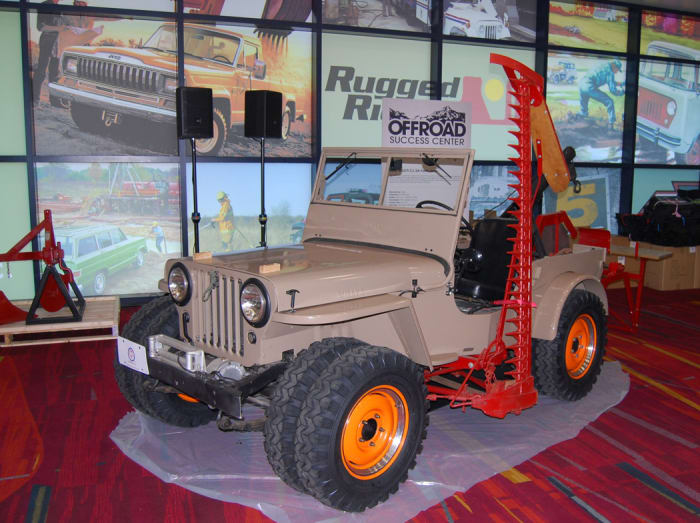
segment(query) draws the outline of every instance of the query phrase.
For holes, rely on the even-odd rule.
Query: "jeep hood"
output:
[[[270,293],[275,292],[279,311],[289,310],[291,301],[287,291],[296,289],[295,307],[300,308],[394,292],[411,291],[413,279],[425,290],[444,284],[449,268],[445,261],[425,254],[339,242],[307,242],[300,246],[293,246],[218,256],[211,261],[213,265],[248,273],[262,281],[269,280],[273,288],[267,288]]]
[[[79,46],[67,48],[65,52],[71,54],[76,54],[87,55],[107,60],[116,61],[129,65],[155,67],[175,72],[176,70],[176,55],[167,52],[150,49],[138,48],[110,47],[106,46],[102,47]]]

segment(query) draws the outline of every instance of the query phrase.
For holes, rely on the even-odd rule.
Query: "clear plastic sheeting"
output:
[[[327,507],[310,496],[302,494],[284,484],[271,469],[264,454],[262,433],[220,432],[214,423],[194,429],[183,429],[166,425],[136,412],[127,413],[110,436],[127,456],[166,482],[172,482],[202,495],[255,508],[276,521],[404,521],[458,491],[462,491],[493,475],[512,468],[554,444],[574,437],[589,423],[622,400],[629,390],[629,379],[618,362],[606,362],[593,391],[582,400],[573,403],[541,397],[537,405],[517,415],[509,415],[504,419],[491,418],[474,409],[461,410],[444,407],[431,412],[428,435],[416,467],[409,474],[408,479],[387,502],[359,514],[346,513]]]

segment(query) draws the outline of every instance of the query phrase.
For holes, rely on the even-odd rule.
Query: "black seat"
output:
[[[515,224],[516,220],[512,218],[497,217],[485,219],[478,222],[475,228],[470,247],[461,251],[457,265],[459,271],[455,279],[455,293],[460,296],[491,301],[503,299],[506,285],[511,257],[509,253],[513,248],[513,242],[508,239],[515,238],[516,230],[511,225]]]

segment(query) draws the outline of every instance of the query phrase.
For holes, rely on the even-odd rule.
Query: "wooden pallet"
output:
[[[0,347],[17,347],[31,345],[115,339],[118,335],[120,304],[119,298],[115,296],[88,297],[81,322],[65,322],[47,323],[28,325],[23,322],[18,322],[0,325]],[[52,314],[40,308],[36,313],[40,318],[63,317],[68,309],[64,308]],[[31,304],[31,299],[11,302],[16,306],[27,311]],[[54,333],[65,333],[65,336],[55,336]]]

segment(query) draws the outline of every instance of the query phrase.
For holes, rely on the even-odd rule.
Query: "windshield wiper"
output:
[[[356,160],[356,152],[352,152],[328,175],[326,176],[325,180],[327,181],[339,171],[343,168]]]

